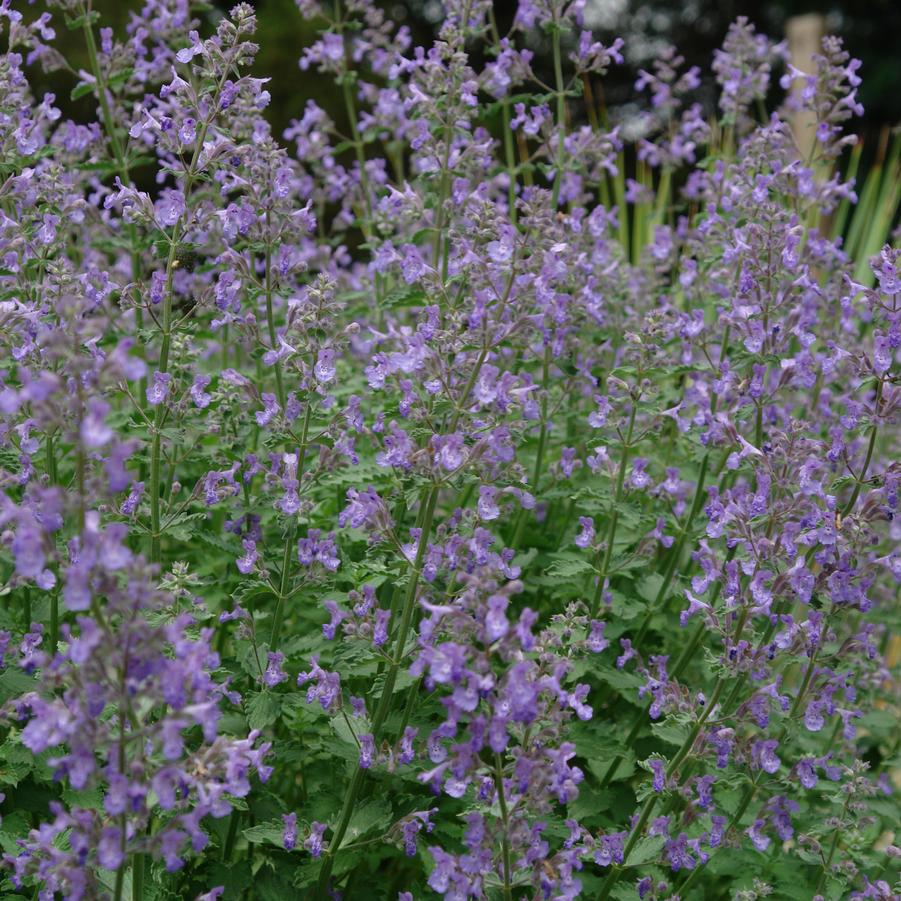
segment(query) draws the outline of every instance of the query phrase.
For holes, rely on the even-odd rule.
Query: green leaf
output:
[[[35,682],[34,678],[18,670],[10,669],[0,675],[0,703],[4,703],[11,698],[16,697],[28,691],[34,690]]]
[[[570,552],[561,552],[551,556],[551,564],[547,572],[548,576],[559,579],[569,579],[594,570],[588,561],[581,555]]]
[[[280,702],[278,696],[268,691],[263,691],[251,695],[247,703],[247,721],[251,729],[263,730],[277,720],[280,712]]]
[[[688,724],[677,722],[670,719],[659,723],[653,723],[651,726],[652,731],[655,736],[665,742],[676,747],[681,747],[689,734],[690,728]]]
[[[374,798],[367,801],[356,810],[351,819],[345,834],[342,846],[352,843],[371,833],[378,831],[386,832],[392,824],[392,817],[391,808],[387,800]]]
[[[90,83],[84,83],[84,82],[77,85],[70,93],[70,99],[74,101],[79,99],[94,92],[94,85]]]
[[[656,836],[652,837],[645,837],[638,841],[626,862],[628,866],[638,866],[646,864],[659,858],[665,841],[665,836]]]
[[[65,21],[66,25],[69,30],[77,30],[87,25],[92,25],[101,19],[98,11],[92,11],[83,15],[75,17],[65,17]]]
[[[279,846],[283,846],[284,825],[280,822],[272,821],[267,823],[261,824],[245,829],[242,834],[247,841],[254,844],[261,844],[270,843]]]

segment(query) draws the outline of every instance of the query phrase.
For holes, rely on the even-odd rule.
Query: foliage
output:
[[[116,34],[84,0],[53,0],[54,13],[29,22],[8,2],[0,7],[10,40],[0,68],[0,320],[4,363],[0,383],[0,677],[3,892],[43,898],[714,898],[889,898],[898,895],[898,665],[899,311],[897,147],[866,178],[857,204],[848,120],[859,114],[857,62],[829,37],[810,77],[783,68],[782,51],[739,19],[713,62],[721,112],[708,121],[693,100],[700,74],[665,52],[635,86],[650,99],[634,129],[608,128],[596,97],[605,71],[621,62],[621,41],[605,47],[581,27],[579,4],[522,0],[510,35],[500,36],[489,4],[450,2],[435,45],[422,49],[366,0],[297,6],[319,33],[298,64],[333,81],[351,124],[346,134],[311,100],[278,141],[266,119],[270,83],[248,73],[257,53],[254,9],[240,3],[207,34],[183,0],[151,0]],[[97,120],[70,122],[28,86],[36,66],[71,72],[73,97],[92,98]],[[541,30],[553,46],[554,84],[535,76],[525,38]],[[90,70],[69,69],[53,40],[64,26],[83,35]],[[800,106],[816,125],[814,152],[802,160],[785,117]]]

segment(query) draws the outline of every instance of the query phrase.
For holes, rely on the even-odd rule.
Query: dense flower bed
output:
[[[604,72],[628,50],[582,30],[579,3],[522,0],[511,34],[502,37],[484,0],[449,0],[438,41],[418,48],[368,0],[297,3],[323,30],[301,56],[297,118],[281,137],[266,124],[267,80],[253,76],[255,11],[241,3],[226,18],[195,17],[184,0],[148,0],[118,35],[82,0],[54,0],[52,17],[4,0],[0,13],[10,44],[0,60],[0,581],[0,774],[4,895],[46,899],[321,898],[891,898],[898,878],[898,659],[901,281],[891,231],[899,183],[883,180],[860,217],[846,163],[859,65],[830,37],[809,77],[787,67],[784,51],[739,19],[711,65],[720,91],[717,117],[693,101],[700,77],[666,53],[636,83],[647,112],[612,126],[600,101]],[[55,28],[83,32],[91,70],[71,72],[74,95],[96,99],[96,121],[72,122],[28,87],[31,71],[69,66],[54,48]],[[306,77],[332,77],[347,111],[343,125],[302,96]],[[553,49],[553,84],[533,72],[529,41],[543,33]],[[817,132],[803,157],[785,117],[801,108]]]

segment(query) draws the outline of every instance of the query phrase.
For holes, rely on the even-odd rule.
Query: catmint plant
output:
[[[48,0],[47,7],[0,3],[0,791],[2,891],[11,897],[456,899],[891,898],[900,895],[898,846],[899,449],[901,301],[896,154],[857,184],[860,63],[828,36],[809,75],[789,66],[784,48],[737,19],[705,74],[670,47],[636,75],[637,115],[604,107],[603,76],[631,58],[623,40],[590,32],[580,3],[523,0],[505,34],[490,2],[447,0],[432,45],[422,47],[371,0],[301,1],[286,27],[310,38],[296,59],[293,119],[281,135],[269,124],[270,75],[260,71],[257,12],[241,2],[225,15],[178,0],[145,0],[116,32],[90,0]],[[33,88],[50,71],[91,111],[77,122]],[[82,42],[86,67],[64,58],[56,33],[66,28]],[[321,79],[335,105],[322,109],[302,88]],[[788,123],[800,109],[815,135],[802,141]]]

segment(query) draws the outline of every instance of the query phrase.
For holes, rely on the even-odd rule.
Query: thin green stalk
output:
[[[696,625],[692,635],[669,674],[671,680],[677,679],[694,656],[707,629],[706,625],[702,619]],[[645,720],[650,702],[643,709],[639,711],[624,743],[624,748],[630,749]],[[601,787],[607,787],[625,756],[624,753],[615,757],[605,772],[601,782]],[[712,606],[716,602],[722,587],[722,580],[718,580],[713,584],[710,602]],[[727,562],[734,554],[737,546],[731,548],[727,556]]]
[[[407,590],[402,611],[402,617],[392,655],[392,662],[387,672],[382,692],[372,725],[372,733],[377,744],[390,709],[397,677],[403,658],[416,604],[417,591],[427,545],[431,534],[439,491],[438,486],[432,486],[423,498],[426,512],[423,521],[414,562],[410,572]],[[357,766],[346,793],[338,824],[334,831],[330,846],[324,857],[320,870],[317,892],[319,898],[325,898],[335,859],[355,808],[357,797],[362,786],[365,771]]]
[[[122,143],[113,118],[107,95],[107,87],[100,68],[96,44],[89,15],[90,3],[86,8],[82,6],[83,20],[83,29],[91,73],[94,79],[97,98],[101,108],[103,123],[111,145],[119,177],[123,185],[131,186],[132,182],[129,168]],[[140,257],[136,247],[136,229],[133,222],[126,225],[129,242],[131,259],[132,281],[137,282],[140,270]],[[134,307],[136,331],[140,332],[143,327],[143,312],[139,304]],[[143,401],[146,385],[146,376],[140,378],[139,395],[139,402]]]
[[[96,87],[96,93],[120,177],[125,185],[130,183],[123,147],[116,128],[107,96],[107,88],[100,69],[96,44],[90,19],[90,3],[86,7],[82,6],[83,16],[83,30],[91,71]]]
[[[560,41],[561,29],[559,22],[554,22],[552,33],[552,46],[556,93],[556,117],[558,132],[558,140],[555,169],[555,177],[553,185],[551,208],[557,209],[562,182],[565,153],[565,125],[566,113],[565,90],[562,67],[561,40]]]
[[[142,901],[144,893],[145,861],[145,856],[141,854],[134,854],[133,859],[132,884],[132,897],[133,901]]]
[[[687,537],[691,530],[694,520],[702,505],[710,454],[709,449],[703,459],[697,480],[695,493],[689,513],[673,549],[670,553],[670,557],[663,581],[656,595],[645,616],[634,641],[635,646],[640,645],[647,632],[654,614],[658,612],[666,596],[679,565]]]
[[[153,423],[153,436],[151,450],[150,496],[151,516],[151,539],[150,562],[157,565],[161,563],[160,498],[161,444],[161,429],[166,411],[166,403],[156,405]],[[157,369],[160,374],[168,373],[169,356],[172,326],[173,280],[178,247],[183,236],[187,213],[183,213],[173,227],[166,264],[166,276],[162,315],[162,341]],[[186,201],[195,178],[202,148],[215,112],[211,112],[204,120],[197,136],[190,164],[186,171],[183,191]],[[214,99],[220,95],[230,70],[226,67],[215,92]],[[218,104],[213,104],[214,111]]]
[[[122,901],[124,885],[125,865],[121,864],[116,873],[116,878],[114,888],[114,893],[113,897],[114,901]]]
[[[153,423],[153,433],[151,451],[150,492],[151,518],[151,541],[150,562],[157,565],[161,563],[160,503],[161,449],[161,430],[166,408],[165,402],[156,406]],[[162,374],[168,373],[168,363],[171,335],[174,265],[177,247],[177,241],[174,233],[168,256],[166,270],[166,287],[163,301],[162,320],[162,341],[158,366],[158,371]],[[176,224],[174,232],[178,229]]]
[[[367,221],[361,225],[364,236],[368,241],[370,236],[369,221],[372,215],[370,191],[366,166],[366,161],[362,138],[359,132],[356,104],[353,92],[353,84],[349,75],[345,74],[342,80],[342,89],[345,107],[351,130],[352,139],[360,172],[360,185],[364,195],[364,207]]]
[[[550,379],[549,375],[550,371],[551,353],[550,345],[546,345],[544,352],[542,365],[541,400],[541,420],[538,445],[531,483],[532,490],[537,492],[538,482],[542,472],[544,455],[546,451],[548,431],[548,412],[549,400],[548,395]],[[518,547],[523,533],[528,515],[524,508],[520,508],[517,515],[511,545],[513,547]]]
[[[878,430],[878,426],[876,421],[882,396],[884,381],[880,379],[877,386],[874,408],[874,420],[871,426],[868,444],[865,458],[862,469],[855,481],[855,485],[852,495],[843,509],[841,514],[844,518],[851,512],[859,496],[867,475],[874,451]]]
[[[542,472],[544,455],[546,450],[548,430],[548,412],[549,400],[548,395],[551,352],[550,343],[545,348],[543,359],[542,376],[541,422],[539,436],[539,440],[532,480],[532,487],[537,490],[538,482]]]
[[[222,858],[223,862],[230,862],[236,842],[239,824],[241,817],[241,811],[233,808],[229,820],[229,824],[225,842],[223,846]]]
[[[296,537],[296,522],[292,519],[287,531],[283,552],[282,565],[279,588],[279,594],[273,618],[273,625],[270,640],[270,650],[275,650],[278,642],[283,621],[284,605],[287,598]],[[297,478],[299,484],[304,472],[307,447],[307,442],[311,417],[312,405],[308,396],[301,434],[301,445],[299,451],[297,470]]]
[[[509,214],[512,224],[516,226],[518,214],[516,203],[516,166],[512,132],[510,127],[511,113],[509,100],[505,97],[501,101],[501,113],[503,120],[502,127],[506,168],[508,177],[508,200]]]
[[[495,754],[495,768],[494,777],[502,823],[503,896],[506,901],[512,901],[511,872],[512,874],[509,836],[508,832],[509,826],[509,815],[505,795],[501,759],[499,754]]]
[[[271,217],[269,208],[266,212],[265,285],[265,299],[266,305],[267,327],[271,348],[274,353],[278,352],[277,341],[277,336],[273,305],[272,270],[271,264],[272,260]],[[286,400],[280,361],[277,357],[274,364],[277,397],[280,407],[284,412]]]
[[[623,850],[623,859],[621,865],[610,870],[596,897],[598,901],[605,901],[628,865],[628,859],[642,835],[645,827],[652,814],[657,801],[657,795],[652,794],[645,801],[638,820],[631,830]],[[666,771],[667,781],[674,775],[690,752],[701,729],[717,705],[726,681],[724,678],[720,678],[708,703],[674,758],[670,762]]]
[[[599,573],[597,586],[590,607],[590,614],[592,618],[596,617],[603,594],[604,587],[609,571],[619,518],[619,511],[622,501],[626,471],[637,412],[637,397],[632,402],[629,422],[625,439],[623,443],[622,454],[617,479],[603,563]]]
[[[59,595],[57,590],[51,592],[50,603],[49,646],[51,656],[55,655],[58,647],[59,631]]]
[[[50,602],[49,645],[51,655],[55,655],[58,648],[59,628],[59,595],[57,590],[51,591]],[[58,484],[58,477],[53,436],[48,434],[45,444],[46,464],[46,469],[50,485]]]

